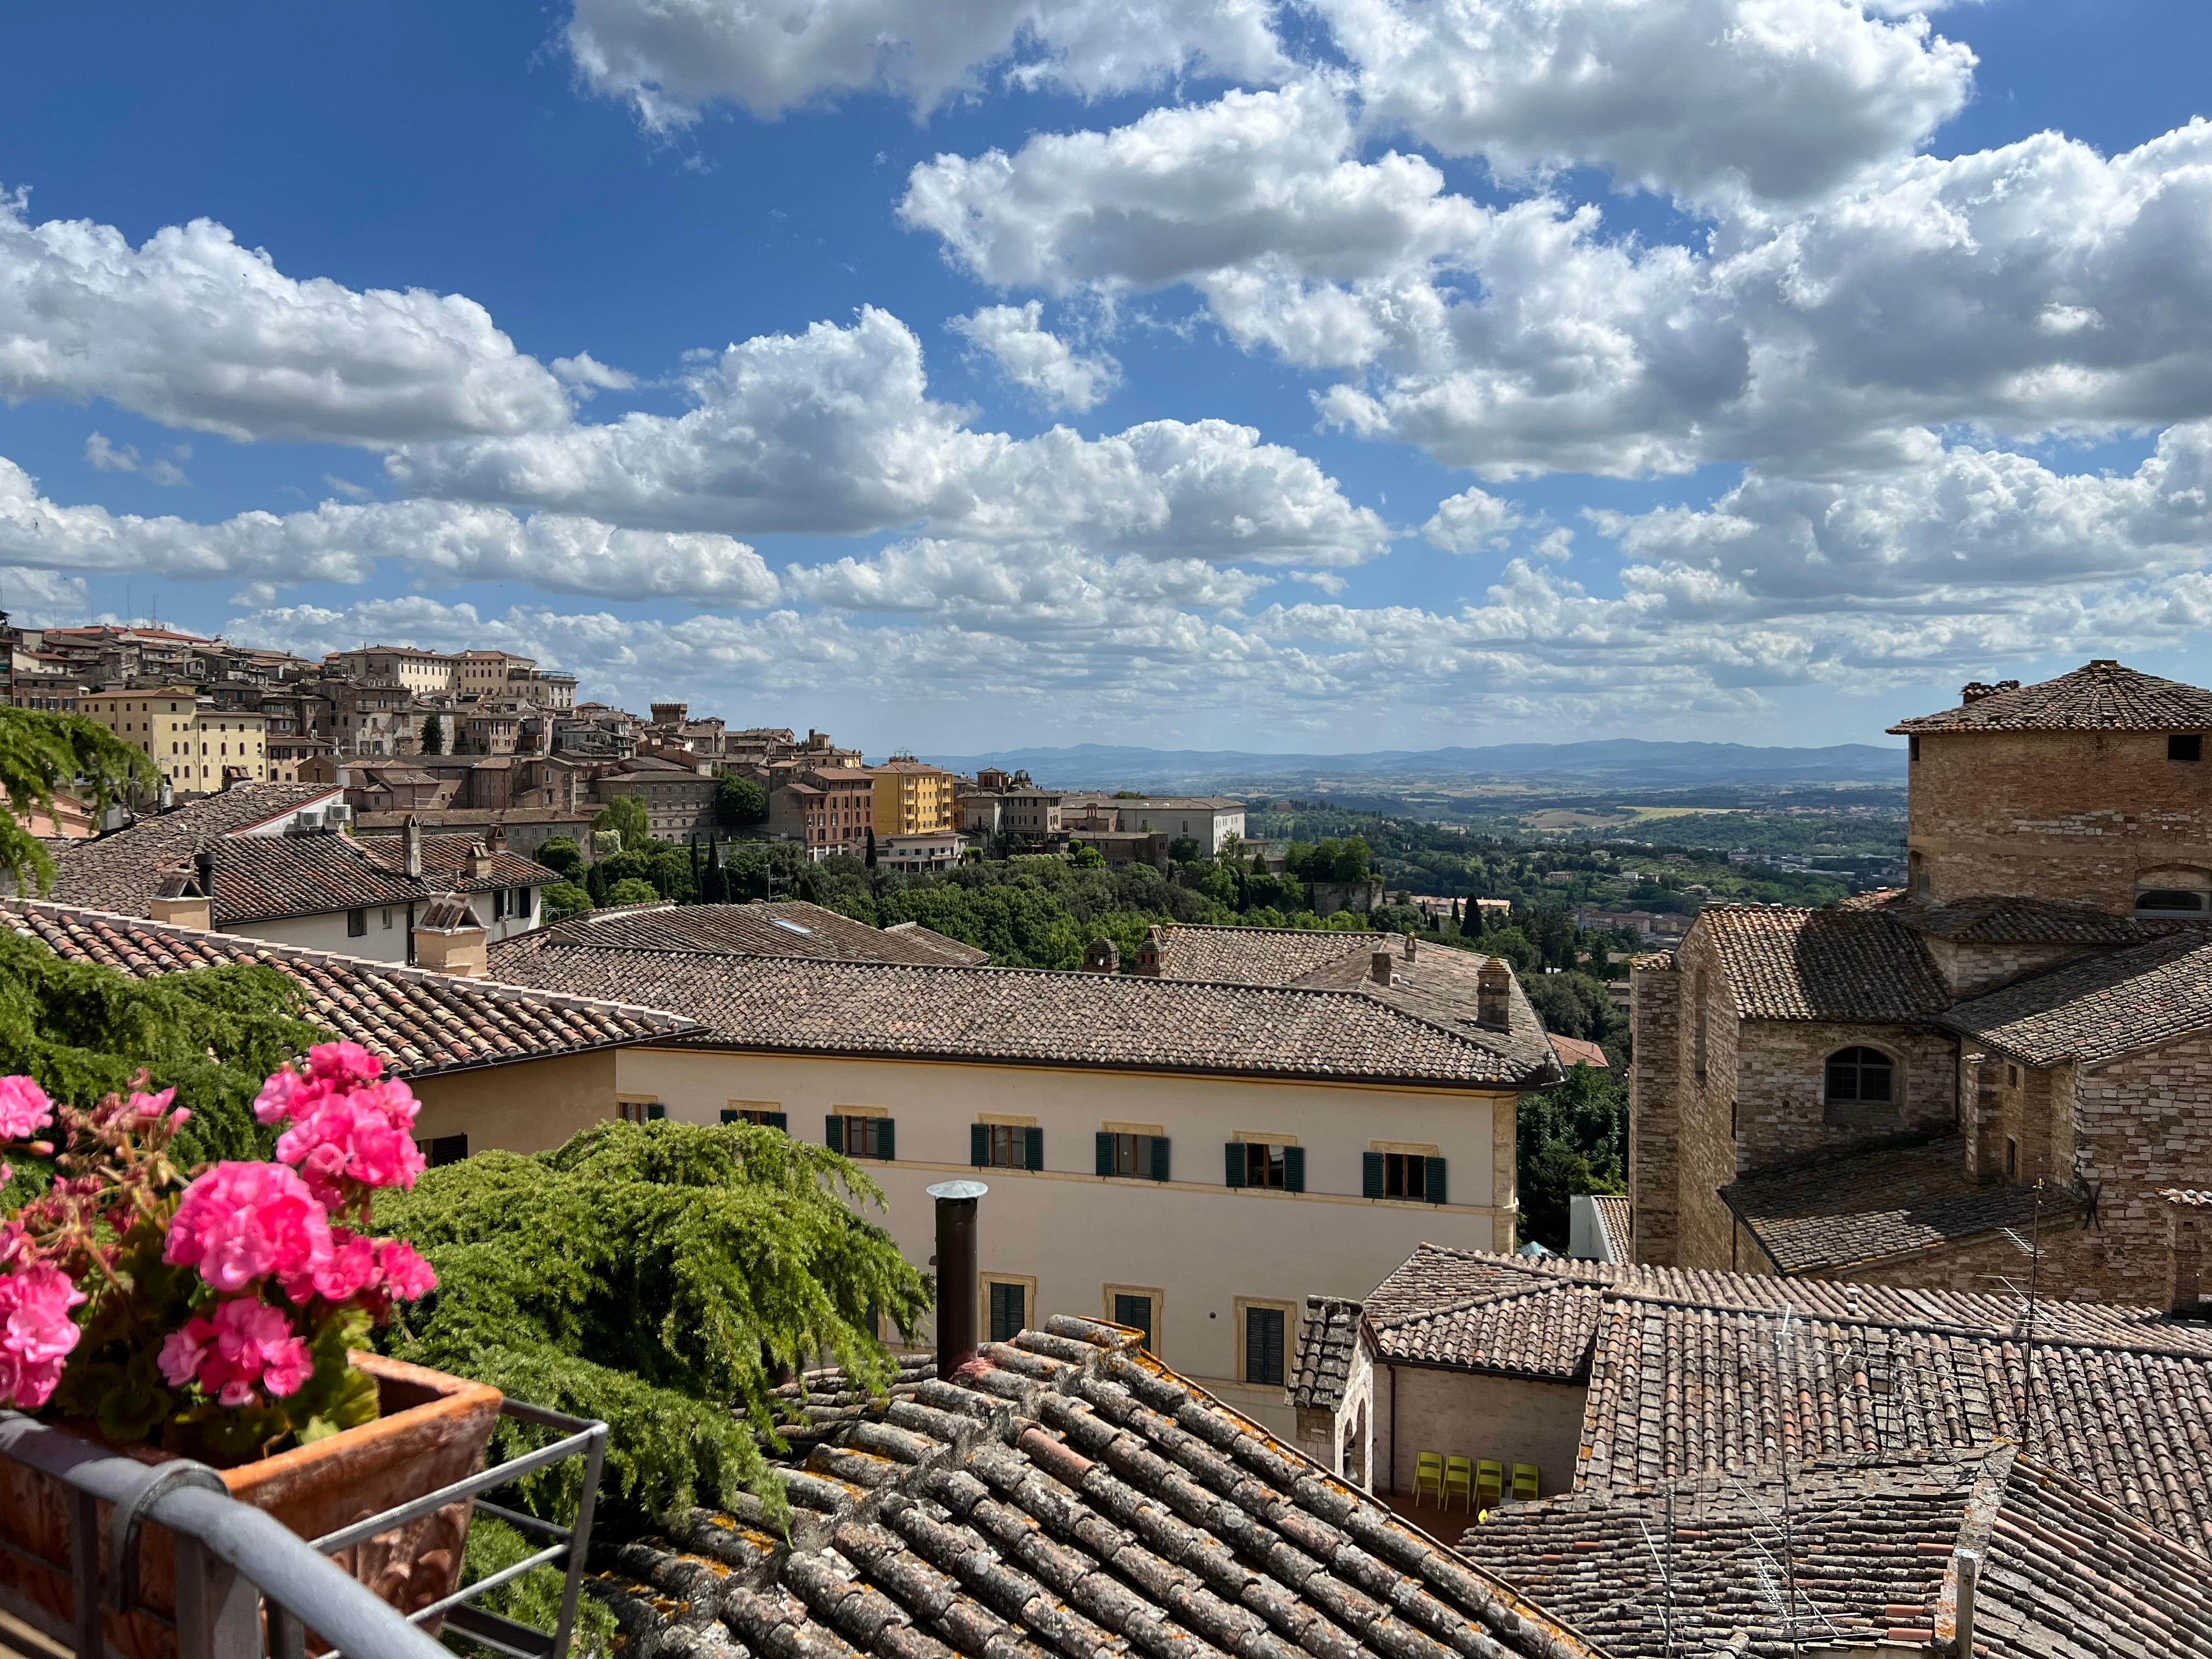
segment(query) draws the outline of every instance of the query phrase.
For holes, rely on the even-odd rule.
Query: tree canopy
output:
[[[88,791],[95,811],[101,811],[136,784],[154,787],[160,775],[149,757],[94,720],[82,716],[0,707],[0,788],[4,788],[9,811],[0,815],[0,862],[18,891],[45,891],[52,881],[55,867],[51,853],[28,830],[27,821],[33,811],[53,814],[57,791]]]
[[[1556,1086],[1524,1096],[1519,1105],[1516,1135],[1521,1237],[1563,1252],[1566,1249],[1571,1197],[1577,1194],[1626,1192],[1628,1121],[1626,1087],[1619,1073],[1578,1064]]]
[[[726,1502],[744,1488],[777,1505],[782,1499],[754,1437],[774,1430],[769,1398],[778,1370],[834,1359],[872,1387],[888,1387],[895,1364],[873,1328],[876,1312],[911,1330],[931,1304],[932,1285],[860,1208],[880,1206],[881,1192],[848,1159],[768,1127],[607,1122],[535,1157],[494,1151],[426,1172],[412,1192],[380,1194],[377,1226],[410,1240],[431,1259],[441,1284],[383,1339],[398,1357],[467,1374],[532,1401],[610,1422],[609,1467],[620,1496],[641,1517],[692,1502]],[[532,1503],[572,1501],[556,1473],[541,1481]]]
[[[641,850],[653,839],[649,817],[644,803],[635,796],[617,796],[594,815],[590,828],[595,831],[611,830],[620,833],[623,850]]]
[[[439,755],[444,753],[445,744],[444,724],[441,716],[434,711],[422,720],[419,735],[422,752],[426,755]]]
[[[750,778],[731,775],[719,780],[713,805],[716,823],[726,828],[742,828],[758,823],[767,817],[768,808],[767,798],[760,785]]]

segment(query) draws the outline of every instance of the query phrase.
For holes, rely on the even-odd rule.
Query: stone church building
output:
[[[1632,975],[1631,1223],[1634,1258],[1645,1263],[1987,1291],[2036,1279],[2042,1294],[2161,1304],[2174,1297],[2175,1242],[2203,1216],[2164,1193],[2212,1187],[2212,691],[2099,660],[2043,684],[1968,684],[1957,708],[1891,727],[1909,740],[1908,887],[1825,908],[1717,905],[1703,909],[1675,951],[1640,960]]]

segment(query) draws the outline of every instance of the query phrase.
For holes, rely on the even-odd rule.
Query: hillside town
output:
[[[378,1056],[420,1101],[411,1133],[431,1170],[557,1150],[610,1124],[773,1131],[865,1170],[896,1251],[936,1278],[935,1309],[871,1323],[897,1358],[884,1393],[814,1376],[783,1464],[825,1538],[957,1477],[1005,1492],[1002,1526],[1062,1528],[1077,1456],[1124,1480],[1274,1482],[1281,1520],[1382,1552],[1437,1632],[1512,1615],[1513,1652],[1788,1651],[1964,1650],[1966,1621],[2023,1652],[2177,1652],[2208,1626],[2212,1327],[2212,805],[2203,768],[2212,693],[2100,659],[2043,684],[1969,684],[1955,708],[1896,720],[1909,747],[1908,884],[1818,908],[1710,901],[1627,975],[1626,1182],[1575,1190],[1562,1249],[1531,1239],[1528,1111],[1614,1066],[1603,1046],[1551,1030],[1522,974],[1467,931],[1330,927],[1155,924],[1124,948],[1100,933],[1068,969],[1026,968],[915,921],[879,926],[804,898],[633,896],[553,915],[552,846],[612,862],[629,836],[765,837],[800,867],[866,856],[926,874],[988,854],[1139,864],[1237,856],[1243,803],[1061,791],[896,758],[875,767],[819,732],[734,729],[667,702],[642,719],[574,699],[568,678],[501,653],[345,652],[319,665],[150,629],[100,628],[21,638],[15,702],[54,695],[143,758],[149,790],[45,829],[55,878],[6,904],[15,937],[143,980],[251,963],[283,977],[307,1018]],[[742,1504],[623,1542],[590,1584],[628,1640],[689,1653],[707,1638],[669,1606],[711,1566],[799,1587],[811,1545],[718,1545],[763,1520]],[[1746,1589],[1778,1558],[1768,1520],[1786,1488],[1799,1610]],[[710,1596],[729,1641],[773,1644],[797,1612]],[[853,1589],[927,1617],[891,1567],[854,1557]],[[27,690],[44,661],[94,648],[63,692]],[[2119,1638],[2034,1646],[2127,1606]],[[742,827],[715,816],[726,779],[753,785]],[[1005,1408],[1007,1438],[970,1441],[953,1424]],[[1888,1515],[1879,1571],[1861,1561],[1870,1506]],[[1674,1543],[1662,1571],[1647,1546],[1662,1515]]]

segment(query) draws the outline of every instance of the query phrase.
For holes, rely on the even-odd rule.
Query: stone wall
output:
[[[1763,1020],[1744,1022],[1738,1041],[1734,1079],[1739,1164],[1750,1171],[1903,1133],[1948,1131],[1956,1121],[1957,1042],[1949,1034],[1912,1025]],[[1893,1063],[1893,1100],[1889,1109],[1825,1105],[1826,1060],[1833,1052],[1853,1046],[1869,1046],[1890,1056]]]
[[[2099,1295],[2134,1304],[2157,1303],[2166,1294],[2167,1219],[2159,1188],[2212,1187],[2212,1034],[2198,1034],[2094,1068],[2083,1068],[2074,1077],[2069,1129],[2090,1158],[2089,1178],[2102,1184],[2100,1211],[2106,1256]]]
[[[1685,1070],[1680,1021],[1683,982],[1672,956],[1639,960],[1631,971],[1632,1061],[1630,1070],[1629,1176],[1636,1260],[1662,1265],[1674,1264],[1679,1237],[1677,1208],[1680,1115]]]
[[[2096,947],[2080,945],[1961,943],[1924,933],[1920,939],[1954,999],[1961,1000],[1978,996],[2092,952]]]
[[[1946,732],[1922,734],[1909,773],[1908,847],[1927,875],[1929,896],[1941,902],[1986,894],[2020,895],[2089,904],[2122,915],[2130,911],[2138,872],[2177,865],[2212,870],[2212,764],[2169,762],[2163,732]]]
[[[1549,1496],[1572,1489],[1588,1389],[1584,1383],[1553,1382],[1428,1367],[1378,1364],[1373,1388],[1383,1437],[1377,1449],[1389,1465],[1389,1491],[1411,1495],[1419,1452],[1496,1461],[1504,1466],[1508,1489],[1514,1463],[1531,1463],[1539,1470],[1539,1495]]]

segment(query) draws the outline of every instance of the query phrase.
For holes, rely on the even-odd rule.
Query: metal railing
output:
[[[0,1585],[0,1608],[85,1659],[111,1659],[103,1622],[107,1614],[132,1614],[175,1633],[179,1659],[304,1659],[309,1629],[336,1650],[330,1659],[452,1659],[448,1650],[418,1626],[442,1615],[447,1631],[510,1659],[565,1659],[572,1635],[606,1439],[606,1425],[507,1400],[501,1414],[562,1433],[555,1442],[309,1542],[262,1510],[232,1498],[214,1469],[184,1459],[150,1465],[15,1413],[0,1413],[0,1457],[41,1472],[67,1490],[71,1618],[63,1621],[33,1600]],[[404,1616],[329,1558],[331,1554],[470,1498],[479,1512],[553,1542],[417,1611]],[[580,1455],[586,1466],[574,1525],[567,1528],[477,1497],[557,1462]],[[559,1566],[566,1574],[556,1629],[549,1633],[469,1604],[533,1568]],[[139,1599],[139,1540],[149,1519],[174,1534],[175,1618],[156,1613]],[[0,1551],[50,1574],[57,1565],[0,1537]],[[105,1536],[107,1570],[103,1572],[100,1504],[112,1506]]]

